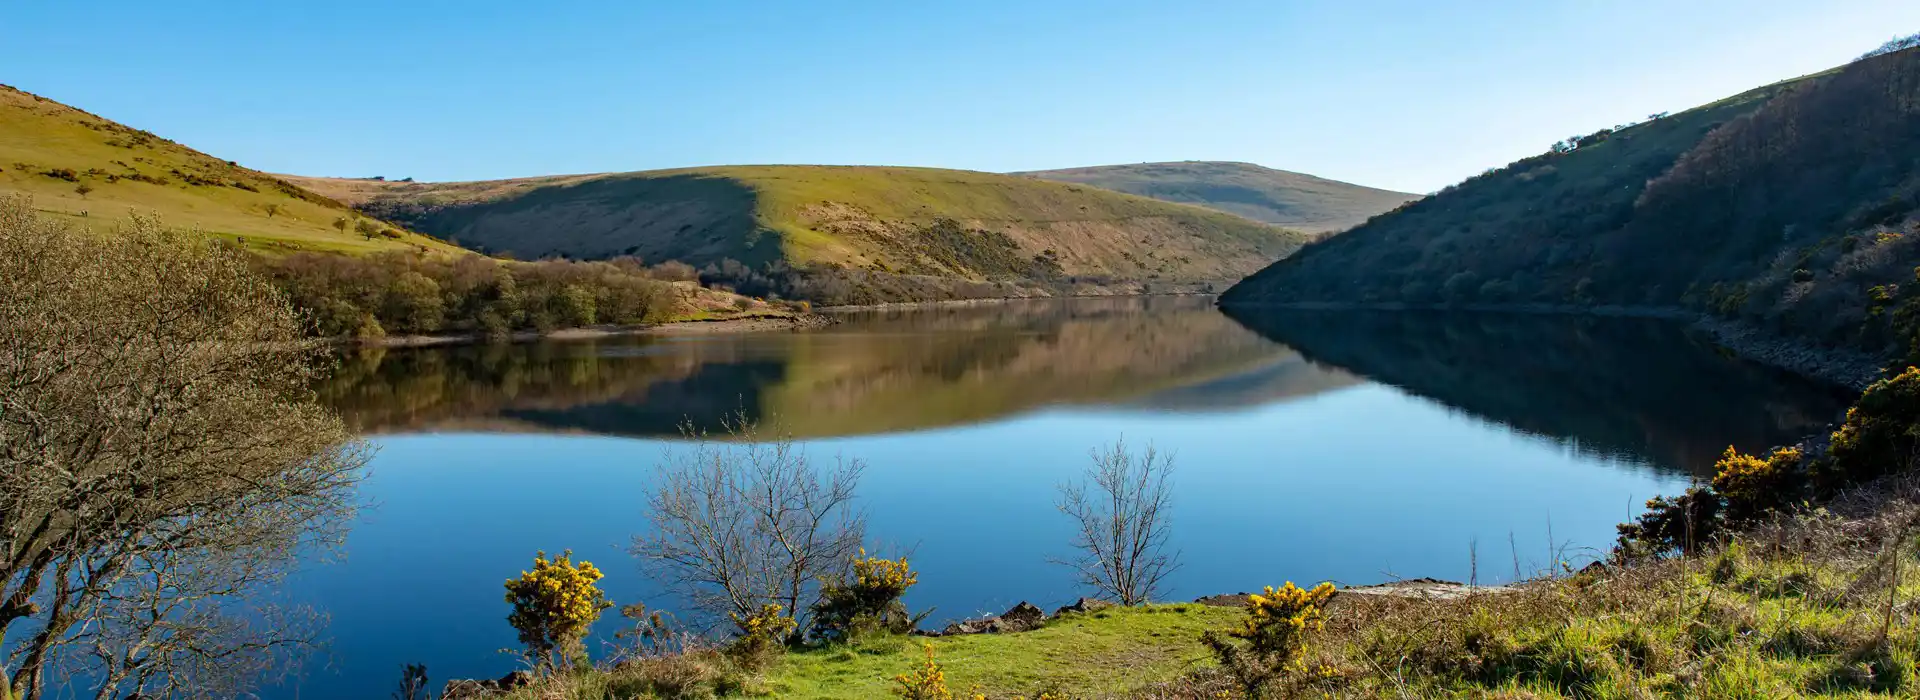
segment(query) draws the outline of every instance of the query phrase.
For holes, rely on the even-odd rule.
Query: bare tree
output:
[[[788,436],[780,435],[763,442],[755,427],[743,419],[728,422],[726,443],[700,435],[692,448],[670,453],[650,500],[652,532],[635,538],[632,552],[649,565],[650,573],[714,622],[730,614],[743,618],[758,613],[762,604],[781,604],[798,622],[795,638],[808,627],[806,617],[819,595],[819,581],[846,566],[859,549],[864,535],[864,515],[854,508],[855,488],[865,465],[856,460],[836,459],[831,466],[816,465]]]
[[[295,611],[261,608],[300,552],[339,544],[354,507],[353,492],[368,453],[333,414],[312,403],[310,385],[321,368],[322,350],[303,339],[301,320],[278,292],[254,275],[243,256],[214,246],[206,236],[165,230],[150,218],[138,217],[107,245],[98,235],[36,216],[29,199],[0,199],[0,631],[10,683],[24,700],[47,696],[50,678],[86,679],[100,698],[232,693],[266,670],[282,669],[316,639],[317,618]]]
[[[273,218],[281,211],[281,205],[277,203],[270,203],[264,206],[264,211],[269,219]]]
[[[1074,546],[1080,553],[1072,559],[1054,561],[1075,568],[1082,584],[1126,606],[1152,601],[1165,577],[1178,568],[1178,552],[1166,552],[1170,526],[1172,455],[1163,455],[1150,445],[1136,456],[1122,440],[1110,448],[1091,452],[1092,462],[1083,482],[1061,485],[1057,508],[1076,522]]]

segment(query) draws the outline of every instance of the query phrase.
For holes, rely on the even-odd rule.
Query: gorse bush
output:
[[[819,639],[839,642],[864,632],[903,634],[910,632],[916,621],[901,600],[907,590],[918,583],[918,574],[912,571],[906,558],[895,560],[868,556],[864,548],[852,562],[851,570],[843,581],[822,585],[821,600],[814,608],[813,635]]]
[[[953,695],[947,686],[944,668],[937,660],[933,648],[930,644],[923,645],[925,659],[921,666],[913,672],[899,675],[895,677],[896,686],[893,690],[895,694],[907,700],[952,700]]]
[[[1725,501],[1724,518],[1735,523],[1752,522],[1771,512],[1784,510],[1801,501],[1805,495],[1807,477],[1800,467],[1804,457],[1798,448],[1778,448],[1765,458],[1742,454],[1730,446],[1716,465],[1716,474],[1712,481],[1713,490]]]
[[[1914,467],[1920,448],[1920,367],[1910,367],[1897,375],[1872,384],[1848,412],[1841,428],[1832,434],[1832,443],[1827,456],[1813,467],[1813,476],[1816,487],[1828,493],[1842,486]]]
[[[592,625],[611,604],[596,585],[604,576],[591,562],[572,563],[569,551],[550,561],[543,551],[536,555],[533,569],[505,582],[505,599],[513,608],[507,620],[516,629],[529,657],[549,669],[565,669],[583,663],[586,654],[581,642]]]
[[[1694,486],[1681,494],[1650,499],[1645,504],[1646,510],[1632,522],[1617,525],[1618,537],[1614,552],[1616,559],[1627,560],[1661,556],[1676,552],[1692,553],[1701,545],[1710,541],[1721,529],[1723,500],[1708,486]]]
[[[756,667],[763,665],[774,655],[784,648],[784,643],[798,627],[794,618],[786,614],[786,609],[778,604],[766,603],[758,611],[745,615],[729,613],[740,634],[728,648],[729,654],[745,665]]]
[[[1249,595],[1247,616],[1241,628],[1227,633],[1226,637],[1245,643],[1237,644],[1210,632],[1202,639],[1223,668],[1249,697],[1261,697],[1273,681],[1289,673],[1301,675],[1326,674],[1325,668],[1308,668],[1301,658],[1307,647],[1307,636],[1324,628],[1326,605],[1336,593],[1334,585],[1324,582],[1311,589],[1302,589],[1289,582],[1280,588],[1267,587],[1263,594]]]

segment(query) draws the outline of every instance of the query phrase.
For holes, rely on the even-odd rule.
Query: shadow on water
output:
[[[1355,384],[1353,376],[1314,365],[1236,324],[1199,298],[1125,298],[1021,302],[852,313],[831,330],[805,333],[626,338],[568,342],[352,351],[318,392],[359,430],[380,433],[451,431],[502,432],[573,432],[644,437],[679,435],[683,426],[712,431],[732,415],[777,422],[798,437],[824,437],[905,431],[990,421],[1057,405],[1152,411],[1221,411],[1252,407]]]
[[[1854,393],[1741,360],[1680,323],[1653,319],[1464,312],[1270,311],[1230,313],[1232,317],[1265,337],[1298,350],[1307,359],[1395,387],[1516,430],[1552,439],[1582,452],[1607,457],[1639,457],[1668,472],[1710,475],[1713,464],[1729,444],[1747,452],[1793,441],[1824,429],[1851,403]]]

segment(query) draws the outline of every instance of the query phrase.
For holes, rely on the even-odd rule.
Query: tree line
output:
[[[691,274],[671,266],[646,267],[633,258],[601,262],[544,261],[532,262],[505,261],[481,256],[422,256],[409,253],[391,252],[359,257],[320,253],[301,253],[279,258],[258,257],[255,266],[287,294],[294,306],[308,314],[314,334],[327,337],[376,338],[396,334],[478,333],[501,338],[520,331],[546,332],[561,328],[609,324],[639,324],[665,321],[679,313],[679,296],[672,283]]]

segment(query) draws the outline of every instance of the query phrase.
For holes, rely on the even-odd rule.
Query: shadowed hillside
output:
[[[36,208],[102,228],[134,211],[159,214],[170,226],[194,227],[265,251],[310,250],[361,252],[384,250],[454,251],[454,247],[357,214],[344,205],[279,178],[201,153],[180,144],[11,87],[0,86],[0,192],[32,195]]]
[[[737,260],[735,279],[749,272],[777,278],[794,270],[832,273],[842,284],[878,287],[859,294],[808,289],[772,289],[787,295],[835,303],[1025,295],[992,288],[996,285],[1067,285],[1079,283],[1226,284],[1298,248],[1307,235],[1201,208],[1174,204],[1088,187],[1007,175],[919,168],[800,166],[730,166],[724,167],[461,183],[412,183],[306,178],[294,180],[367,211],[484,251],[524,258],[637,256],[652,262],[679,260],[703,267]],[[946,288],[927,291],[883,288],[900,280],[947,280]],[[979,294],[953,290],[954,282],[987,286]]]
[[[1168,201],[1204,206],[1256,220],[1314,233],[1341,231],[1412,200],[1420,195],[1384,190],[1246,163],[1199,161],[1189,161],[1088,167],[1015,173],[1047,180],[1077,183]]]
[[[1769,86],[1686,112],[1571,139],[1548,152],[1471,179],[1331,240],[1321,241],[1253,276],[1223,296],[1223,305],[1247,306],[1301,302],[1390,302],[1417,305],[1546,303],[1681,306],[1753,320],[1785,332],[1877,352],[1898,353],[1910,335],[1918,285],[1910,284],[1920,253],[1920,129],[1920,49],[1869,57],[1827,73]]]

